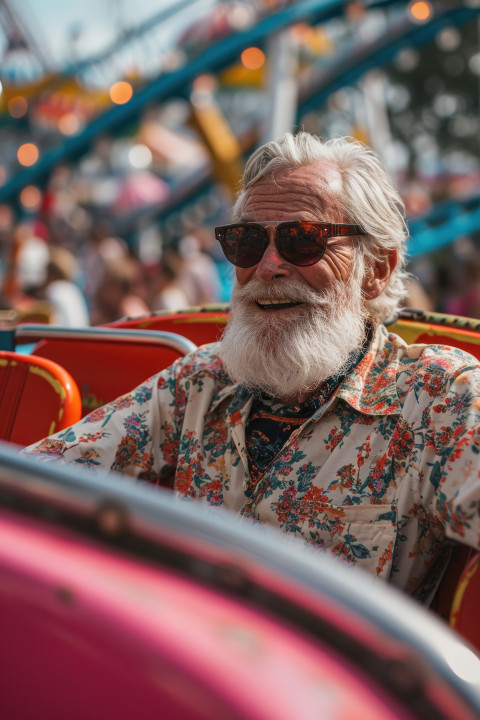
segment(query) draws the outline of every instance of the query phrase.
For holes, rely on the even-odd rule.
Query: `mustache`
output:
[[[287,298],[294,302],[300,302],[315,306],[321,306],[330,301],[336,289],[332,287],[327,291],[316,291],[308,285],[300,281],[295,281],[279,279],[272,283],[266,284],[256,278],[252,278],[246,285],[242,286],[235,284],[232,299],[234,303],[245,303],[254,302],[259,299],[270,301],[275,301]]]

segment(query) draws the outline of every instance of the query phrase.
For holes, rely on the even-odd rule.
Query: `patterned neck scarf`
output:
[[[361,360],[367,352],[373,333],[373,327],[369,322],[366,327],[366,336],[364,342],[359,350],[352,352],[348,362],[342,373],[327,379],[313,395],[304,401],[294,405],[285,405],[267,394],[263,394],[254,398],[252,406],[246,427],[246,445],[251,479],[255,482],[260,479],[270,464],[278,454],[294,430],[299,427],[319,409],[328,402],[343,380]]]

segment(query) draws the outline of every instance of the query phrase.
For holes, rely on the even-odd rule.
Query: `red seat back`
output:
[[[53,360],[67,369],[76,381],[81,394],[82,416],[128,392],[152,375],[173,363],[178,358],[195,348],[195,345],[184,338],[174,334],[106,328],[95,328],[76,330],[50,327],[43,328],[40,336],[44,338],[33,348],[33,355]],[[25,333],[25,329],[20,329],[19,333]]]
[[[134,319],[123,319],[112,323],[109,327],[122,328],[131,328],[174,332],[186,337],[198,345],[214,342],[219,340],[230,316],[226,305],[221,305],[217,307],[207,306],[203,308],[193,308],[171,313],[161,312]]]
[[[79,390],[70,373],[56,363],[46,359],[2,351],[0,355],[0,439],[20,445],[25,446],[62,429],[78,421],[81,416],[81,404]]]
[[[409,344],[419,343],[424,344],[437,344],[453,346],[471,354],[475,357],[480,359],[480,322],[466,318],[457,317],[434,313],[430,313],[416,319],[410,319],[406,317],[402,317],[396,322],[388,326],[389,330],[398,334]]]
[[[452,345],[480,358],[480,322],[473,320],[435,313],[413,313],[410,318],[408,308],[397,321],[388,325],[389,330],[398,334],[409,344],[418,343]],[[125,318],[111,323],[108,327],[166,331],[177,333],[191,340],[198,345],[216,341],[220,338],[230,316],[228,304],[221,304],[217,306],[201,306],[173,312],[163,311],[137,318]]]
[[[480,628],[479,611],[480,589],[480,553],[475,553],[465,567],[458,582],[453,599],[450,617],[450,625],[480,651]]]
[[[458,544],[453,550],[449,561],[430,608],[449,623],[453,601],[459,580],[474,551],[473,549],[465,545]]]

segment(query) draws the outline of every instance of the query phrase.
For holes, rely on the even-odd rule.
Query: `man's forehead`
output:
[[[328,211],[329,207],[337,205],[336,198],[340,195],[342,188],[342,180],[340,172],[336,165],[328,161],[319,161],[314,164],[276,173],[262,178],[256,183],[247,189],[243,209],[244,213],[266,206],[271,207],[278,205],[278,210],[294,209],[317,215],[318,211],[323,212]]]
[[[335,163],[325,160],[321,160],[309,165],[287,170],[280,171],[264,177],[260,182],[268,184],[273,183],[279,187],[298,184],[308,186],[313,194],[317,191],[340,192],[342,185],[342,178],[339,169]]]

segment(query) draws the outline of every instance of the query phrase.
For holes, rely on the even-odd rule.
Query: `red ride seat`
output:
[[[199,346],[219,340],[230,316],[227,304],[215,306],[199,306],[173,312],[161,311],[137,318],[124,318],[108,325],[110,327],[162,331],[177,333],[189,339]]]
[[[453,599],[450,616],[450,625],[476,648],[480,651],[480,623],[478,610],[480,595],[480,553],[475,553],[467,564],[462,573],[458,582]]]
[[[6,351],[0,351],[0,439],[23,446],[30,444],[62,429],[78,421],[81,416],[81,403],[79,390],[70,373],[58,364],[50,360]]]
[[[396,333],[404,339],[408,344],[435,344],[453,346],[471,354],[480,360],[480,320],[435,313],[425,313],[407,309],[401,312],[398,320],[387,326],[389,331]]]
[[[128,392],[154,374],[167,367],[178,358],[195,349],[196,345],[187,339],[173,333],[99,327],[74,329],[51,326],[23,326],[17,330],[16,339],[44,338],[33,348],[33,355],[47,358],[59,363],[69,371],[75,380],[80,390],[82,407],[82,416]]]

